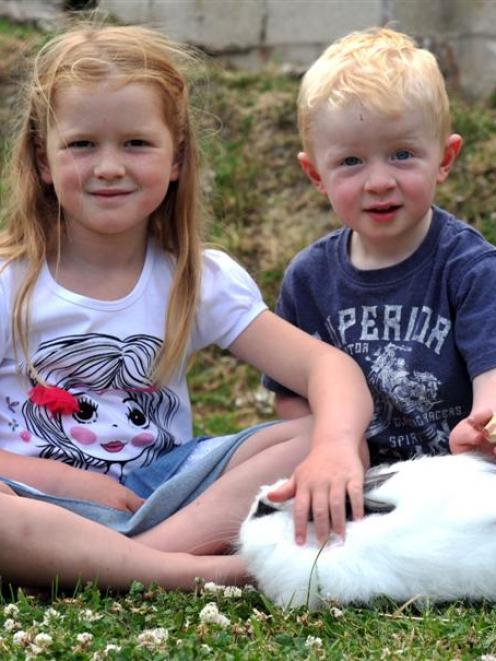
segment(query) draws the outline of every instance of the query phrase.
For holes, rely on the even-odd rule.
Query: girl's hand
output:
[[[91,501],[103,505],[124,511],[135,512],[145,501],[129,489],[108,476],[103,474],[71,467],[65,466],[70,471],[65,478],[61,479],[55,493],[51,489],[50,494],[62,497],[68,497]]]
[[[304,461],[300,463],[289,480],[278,489],[268,494],[271,500],[278,502],[294,497],[294,513],[295,539],[297,544],[304,544],[306,539],[307,523],[311,514],[314,522],[318,542],[323,543],[328,539],[331,529],[337,534],[344,538],[346,518],[346,495],[350,500],[353,518],[357,519],[363,517],[363,490],[364,468],[356,448],[348,442],[339,443],[335,442],[330,446],[314,448]]]
[[[18,455],[8,451],[0,450],[0,475],[33,487],[48,494],[60,497],[71,497],[94,502],[121,510],[134,512],[145,502],[133,492],[106,475],[73,467],[56,460]]]
[[[496,453],[496,446],[488,441],[488,434],[484,429],[494,413],[488,408],[472,411],[468,417],[461,420],[452,430],[450,434],[449,441],[450,451],[454,454],[465,452],[479,452],[494,457]]]

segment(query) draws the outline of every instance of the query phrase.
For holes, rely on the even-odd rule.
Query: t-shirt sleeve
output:
[[[5,358],[7,345],[9,345],[11,333],[11,314],[10,303],[13,292],[11,291],[12,287],[12,265],[9,265],[0,275],[0,363]]]
[[[473,260],[459,277],[455,295],[456,314],[455,321],[455,336],[457,346],[464,358],[471,379],[491,369],[496,368],[496,305],[494,301],[494,294],[496,290],[496,249]]]
[[[191,347],[192,352],[196,351],[211,344],[215,344],[222,348],[228,348],[257,316],[267,309],[259,289],[253,279],[242,266],[226,254],[218,250],[205,250],[203,258],[202,285],[196,321],[192,334]]]

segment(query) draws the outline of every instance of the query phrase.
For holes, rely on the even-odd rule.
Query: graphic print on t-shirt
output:
[[[451,415],[458,415],[458,411],[446,409],[445,415],[438,415],[444,410],[438,393],[441,383],[433,372],[415,368],[415,361],[412,357],[415,345],[422,345],[426,350],[439,354],[451,328],[449,320],[439,316],[435,319],[432,311],[426,308],[410,308],[406,320],[401,317],[406,311],[400,306],[385,305],[381,306],[363,306],[338,311],[336,325],[328,316],[325,323],[331,343],[355,357],[364,371],[374,399],[374,415],[367,431],[368,441],[387,433],[387,447],[373,448],[379,457],[383,452],[389,459],[395,454],[394,450],[408,449],[412,454],[435,453],[447,450],[450,429],[446,419]],[[395,434],[395,428],[401,430]]]
[[[33,443],[39,448],[41,457],[57,459],[77,467],[113,473],[121,479],[128,464],[135,468],[147,465],[175,446],[175,440],[169,430],[171,421],[179,409],[179,398],[170,388],[154,386],[150,379],[155,359],[162,343],[159,339],[146,335],[135,335],[120,339],[115,336],[93,333],[60,337],[41,343],[32,358],[34,373],[31,380],[34,387],[37,383],[62,389],[72,394],[79,405],[79,410],[71,414],[52,413],[44,406],[27,399],[22,406],[22,418],[13,420],[11,427],[24,441]]]

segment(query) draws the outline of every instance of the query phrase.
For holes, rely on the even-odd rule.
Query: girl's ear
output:
[[[179,179],[181,172],[181,163],[179,159],[175,158],[172,164],[171,168],[170,177],[169,176],[170,181],[176,181]]]
[[[41,139],[35,139],[35,156],[36,164],[39,170],[42,181],[46,184],[53,184],[53,178],[52,178],[46,151],[46,145],[42,143]]]
[[[450,134],[446,140],[443,150],[441,162],[440,162],[436,179],[437,183],[442,183],[447,177],[462,147],[462,139],[460,135],[456,134]]]
[[[297,157],[300,165],[302,169],[318,192],[327,196],[327,192],[325,188],[319,173],[315,167],[312,161],[309,156],[306,152],[300,152]]]

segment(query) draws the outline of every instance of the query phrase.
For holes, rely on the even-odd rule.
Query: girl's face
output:
[[[158,428],[147,416],[140,404],[128,393],[124,391],[106,392],[104,396],[93,392],[79,396],[80,412],[70,415],[64,415],[61,419],[63,430],[67,438],[87,456],[112,462],[127,462],[138,458],[146,449],[155,444],[158,438]]]
[[[90,246],[119,236],[132,242],[145,241],[149,216],[163,201],[170,182],[179,178],[179,168],[174,158],[173,138],[164,120],[163,105],[158,91],[153,86],[142,83],[132,83],[116,86],[110,79],[89,87],[71,86],[62,89],[57,93],[55,103],[55,116],[48,130],[46,148],[39,151],[38,160],[43,183],[53,185],[69,230],[72,243],[79,240]]]

